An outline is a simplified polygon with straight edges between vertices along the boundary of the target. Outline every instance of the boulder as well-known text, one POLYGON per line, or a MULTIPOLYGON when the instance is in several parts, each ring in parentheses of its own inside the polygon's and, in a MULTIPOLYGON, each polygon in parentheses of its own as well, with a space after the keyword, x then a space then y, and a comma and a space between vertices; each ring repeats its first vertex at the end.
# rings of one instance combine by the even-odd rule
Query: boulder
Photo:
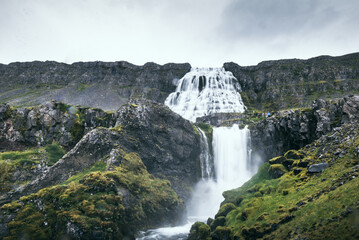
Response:
POLYGON ((314 164, 309 166, 308 169, 308 173, 319 173, 323 171, 327 168, 329 167, 328 163, 324 162, 322 163, 314 164))

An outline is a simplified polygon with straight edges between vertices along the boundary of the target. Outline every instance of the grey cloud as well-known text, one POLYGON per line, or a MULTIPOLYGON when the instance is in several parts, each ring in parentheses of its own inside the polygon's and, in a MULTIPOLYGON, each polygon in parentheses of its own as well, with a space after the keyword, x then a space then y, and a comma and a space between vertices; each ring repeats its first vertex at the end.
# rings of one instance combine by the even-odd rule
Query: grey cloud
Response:
POLYGON ((320 31, 344 18, 346 18, 350 15, 358 20, 358 12, 352 11, 353 7, 357 9, 359 5, 359 1, 349 0, 336 1, 330 0, 236 0, 230 3, 224 13, 220 31, 225 33, 225 36, 235 39, 258 38, 266 39, 282 35, 290 36, 299 32, 304 32, 309 34, 315 31, 320 31))

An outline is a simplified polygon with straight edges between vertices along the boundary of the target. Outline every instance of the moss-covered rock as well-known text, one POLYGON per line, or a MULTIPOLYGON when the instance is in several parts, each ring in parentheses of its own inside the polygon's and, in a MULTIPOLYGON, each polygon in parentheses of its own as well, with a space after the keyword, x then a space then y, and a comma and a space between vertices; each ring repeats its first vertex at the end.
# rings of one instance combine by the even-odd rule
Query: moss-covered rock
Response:
POLYGON ((304 154, 299 152, 299 151, 294 150, 291 150, 287 151, 284 155, 284 156, 287 160, 288 159, 298 160, 303 158, 304 156, 304 154))
POLYGON ((286 158, 282 156, 279 156, 275 157, 271 159, 267 162, 270 162, 268 163, 272 165, 273 164, 282 164, 282 163, 286 158))
POLYGON ((236 208, 236 206, 232 203, 226 203, 228 204, 224 204, 223 207, 222 205, 218 212, 215 216, 215 218, 217 218, 223 216, 225 217, 228 213, 236 208))
POLYGON ((268 172, 269 170, 269 175, 273 178, 278 178, 285 174, 287 171, 287 169, 281 164, 272 164, 269 169, 268 172))
POLYGON ((96 171, 74 177, 65 185, 58 185, 40 190, 36 193, 23 197, 19 200, 1 206, 2 215, 14 215, 14 220, 8 221, 7 226, 10 233, 6 236, 0 236, 5 240, 21 238, 25 236, 30 239, 61 239, 65 238, 88 239, 121 239, 134 236, 138 230, 158 226, 164 222, 176 222, 179 212, 183 210, 183 203, 172 189, 169 181, 156 178, 147 172, 146 168, 137 153, 129 153, 124 156, 124 160, 114 171, 96 171))
POLYGON ((210 240, 210 230, 209 226, 201 222, 196 222, 196 223, 192 225, 189 235, 187 239, 190 240, 210 240))

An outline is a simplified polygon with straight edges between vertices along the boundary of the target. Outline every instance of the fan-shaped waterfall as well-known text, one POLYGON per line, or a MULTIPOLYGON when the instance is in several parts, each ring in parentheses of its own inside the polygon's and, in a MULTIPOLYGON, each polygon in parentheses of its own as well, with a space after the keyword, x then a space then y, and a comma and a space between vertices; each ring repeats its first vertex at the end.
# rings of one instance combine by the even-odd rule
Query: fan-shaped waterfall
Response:
POLYGON ((241 97, 239 93, 240 87, 237 80, 232 73, 224 70, 224 68, 194 68, 182 78, 179 80, 176 91, 170 94, 164 103, 172 109, 175 112, 179 114, 183 117, 194 122, 198 116, 199 117, 215 113, 242 112, 245 110, 241 97))

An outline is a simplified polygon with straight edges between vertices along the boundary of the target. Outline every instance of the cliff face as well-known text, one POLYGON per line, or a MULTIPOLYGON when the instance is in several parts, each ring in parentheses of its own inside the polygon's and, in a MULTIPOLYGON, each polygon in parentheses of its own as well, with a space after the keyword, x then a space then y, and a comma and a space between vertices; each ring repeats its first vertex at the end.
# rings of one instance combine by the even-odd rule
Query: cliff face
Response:
MULTIPOLYGON (((91 62, 68 64, 53 62, 40 62, 12 63, 8 65, 0 65, 0 102, 7 102, 13 105, 22 106, 30 106, 40 104, 53 99, 72 105, 80 104, 84 106, 101 108, 105 110, 116 110, 131 97, 151 99, 163 103, 167 96, 175 90, 177 80, 184 76, 192 67, 188 64, 172 64, 158 65, 154 63, 147 63, 141 67, 123 61, 121 62, 91 62)), ((223 65, 226 70, 232 72, 238 80, 242 90, 242 98, 246 106, 252 109, 274 111, 296 107, 308 107, 311 102, 319 97, 326 97, 330 98, 341 97, 345 95, 359 93, 359 52, 339 57, 324 56, 305 60, 284 60, 263 62, 255 66, 242 67, 232 62, 223 65)))
POLYGON ((359 53, 355 53, 339 57, 322 56, 306 60, 300 60, 296 59, 290 60, 269 61, 263 62, 255 66, 244 67, 232 62, 223 64, 226 71, 231 71, 238 80, 242 88, 242 98, 246 106, 250 108, 273 111, 298 107, 306 107, 310 105, 312 101, 320 97, 325 98, 343 97, 348 94, 354 94, 359 92, 359 53))
POLYGON ((0 64, 0 102, 7 102, 12 105, 23 106, 31 106, 43 103, 54 99, 72 105, 80 105, 90 107, 97 107, 106 110, 116 110, 131 97, 152 99, 158 102, 163 102, 168 95, 175 90, 175 83, 190 70, 191 66, 188 64, 171 64, 160 65, 153 63, 147 63, 142 66, 138 66, 125 62, 80 62, 69 65, 68 64, 53 62, 27 62, 25 63, 12 63, 8 65, 4 65, 0 64))
POLYGON ((359 96, 352 96, 340 99, 336 101, 319 99, 313 102, 311 108, 299 110, 287 110, 278 112, 268 118, 265 118, 257 123, 251 125, 251 136, 253 151, 259 153, 263 159, 268 159, 281 154, 291 149, 298 149, 310 143, 331 131, 336 127, 346 123, 357 122, 359 119, 359 96))

